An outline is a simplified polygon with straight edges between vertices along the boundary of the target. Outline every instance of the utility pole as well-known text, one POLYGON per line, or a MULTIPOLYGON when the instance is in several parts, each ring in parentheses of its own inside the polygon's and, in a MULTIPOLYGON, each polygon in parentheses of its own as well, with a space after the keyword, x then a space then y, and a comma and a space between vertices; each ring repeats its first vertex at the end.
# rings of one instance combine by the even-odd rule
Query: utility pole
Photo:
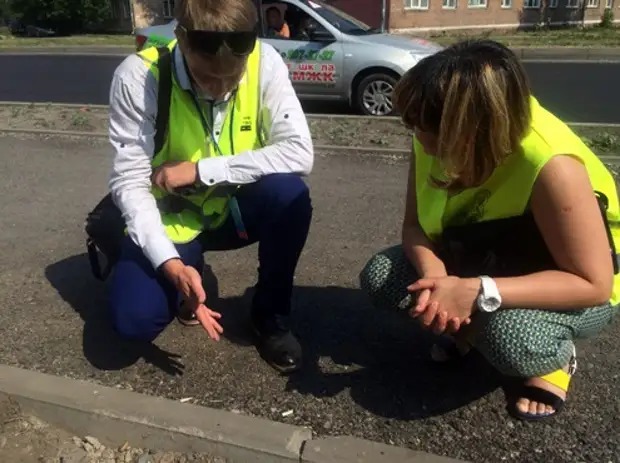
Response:
POLYGON ((381 32, 385 33, 386 31, 387 33, 387 0, 382 0, 381 11, 381 32))
POLYGON ((134 0, 121 0, 127 2, 129 7, 130 18, 132 26, 132 33, 134 33, 136 28, 136 23, 134 5, 134 0))

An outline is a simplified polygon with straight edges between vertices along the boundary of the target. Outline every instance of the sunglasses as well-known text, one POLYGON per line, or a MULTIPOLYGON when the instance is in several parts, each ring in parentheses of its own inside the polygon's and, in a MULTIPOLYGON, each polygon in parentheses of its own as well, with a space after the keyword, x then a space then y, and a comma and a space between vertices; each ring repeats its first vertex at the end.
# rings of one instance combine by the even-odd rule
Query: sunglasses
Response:
POLYGON ((199 30, 189 30, 183 26, 178 25, 179 29, 184 33, 187 39, 188 47, 195 52, 208 55, 216 55, 219 50, 222 46, 226 46, 234 55, 241 56, 247 56, 253 51, 258 35, 257 30, 247 31, 223 32, 199 30))

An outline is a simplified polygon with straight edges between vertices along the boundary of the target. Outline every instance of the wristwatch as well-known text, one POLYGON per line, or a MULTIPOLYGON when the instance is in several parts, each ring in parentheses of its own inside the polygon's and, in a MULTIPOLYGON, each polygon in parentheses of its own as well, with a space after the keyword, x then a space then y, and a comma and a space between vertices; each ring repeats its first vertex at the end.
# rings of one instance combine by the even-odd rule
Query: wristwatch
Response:
POLYGON ((488 276, 480 276, 481 284, 480 292, 477 297, 477 305, 480 311, 490 313, 499 309, 501 305, 502 301, 498 288, 494 280, 488 276))

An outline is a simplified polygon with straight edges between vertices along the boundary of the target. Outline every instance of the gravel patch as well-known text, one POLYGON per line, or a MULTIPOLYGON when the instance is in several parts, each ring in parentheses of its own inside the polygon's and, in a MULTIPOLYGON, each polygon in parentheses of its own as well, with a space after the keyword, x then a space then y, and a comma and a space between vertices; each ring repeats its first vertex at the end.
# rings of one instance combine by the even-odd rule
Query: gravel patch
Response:
MULTIPOLYGON (((384 149, 384 148, 409 150, 411 146, 411 132, 397 119, 373 118, 309 117, 308 121, 315 145, 329 145, 384 149)), ((4 106, 0 105, 0 127, 24 129, 99 132, 106 132, 108 128, 108 109, 87 106, 79 107, 66 107, 54 105, 36 105, 4 106)), ((600 127, 576 127, 575 131, 599 154, 620 154, 620 127, 604 126, 600 127)))
POLYGON ((17 405, 8 397, 0 395, 0 461, 8 463, 141 463, 228 463, 227 459, 201 454, 185 454, 170 452, 160 452, 150 449, 134 448, 127 442, 117 448, 106 447, 97 438, 90 436, 74 436, 35 417, 23 414, 17 405))

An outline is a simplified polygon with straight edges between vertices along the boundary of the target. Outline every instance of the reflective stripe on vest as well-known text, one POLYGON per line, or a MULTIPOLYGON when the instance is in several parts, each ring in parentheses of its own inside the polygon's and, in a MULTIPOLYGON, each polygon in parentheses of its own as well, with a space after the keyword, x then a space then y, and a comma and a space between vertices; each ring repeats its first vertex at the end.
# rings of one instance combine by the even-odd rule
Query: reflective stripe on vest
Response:
MULTIPOLYGON (((153 169, 165 162, 176 161, 185 161, 196 162, 200 159, 223 155, 228 156, 262 147, 258 124, 260 97, 260 41, 257 41, 254 51, 249 55, 246 70, 237 88, 235 95, 228 104, 227 113, 217 143, 218 150, 211 140, 211 135, 204 128, 201 117, 190 92, 182 89, 173 73, 173 82, 170 105, 169 129, 164 146, 153 163, 153 169)), ((207 187, 202 184, 199 188, 188 188, 181 198, 153 187, 152 192, 156 199, 167 235, 176 243, 185 243, 192 240, 205 229, 214 229, 222 225, 228 216, 228 202, 237 187, 207 187)), ((151 72, 158 80, 157 53, 156 48, 150 48, 138 53, 148 64, 151 72)), ((167 45, 172 52, 176 44, 176 40, 167 45)))
MULTIPOLYGON (((446 190, 433 187, 428 181, 431 176, 441 178, 441 170, 435 158, 426 154, 420 143, 414 138, 417 207, 419 223, 427 235, 432 239, 440 238, 443 228, 522 215, 526 210, 536 178, 543 167, 554 155, 571 154, 577 157, 583 162, 595 191, 601 192, 607 196, 609 202, 607 216, 616 249, 620 252, 620 208, 616 186, 613 176, 601 161, 569 127, 541 106, 533 96, 531 100, 532 119, 530 132, 521 143, 521 151, 509 157, 502 166, 498 167, 487 181, 479 187, 467 189, 449 197, 446 190)), ((620 302, 620 275, 615 275, 612 303, 620 302)))

